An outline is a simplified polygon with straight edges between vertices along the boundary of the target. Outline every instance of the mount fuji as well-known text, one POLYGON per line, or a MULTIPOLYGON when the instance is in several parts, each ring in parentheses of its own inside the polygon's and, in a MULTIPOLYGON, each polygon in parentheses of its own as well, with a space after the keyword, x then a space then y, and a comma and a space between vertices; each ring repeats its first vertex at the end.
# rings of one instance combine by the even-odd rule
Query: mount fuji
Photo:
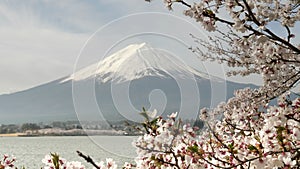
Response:
POLYGON ((191 79, 195 76, 200 77, 209 78, 209 76, 192 68, 187 65, 182 61, 163 50, 155 49, 145 43, 140 44, 136 44, 130 45, 116 53, 104 59, 99 63, 94 64, 77 72, 69 77, 63 80, 63 82, 70 80, 81 80, 97 76, 99 80, 103 83, 107 82, 112 81, 119 83, 127 81, 131 81, 145 77, 157 77, 166 78, 172 75, 178 75, 182 78, 187 79, 191 79))
POLYGON ((247 87, 255 88, 256 86, 249 84, 243 84, 226 81, 216 77, 212 77, 189 66, 183 61, 164 50, 153 48, 146 43, 130 45, 105 58, 99 62, 82 69, 69 76, 23 91, 0 96, 0 112, 1 118, 0 123, 13 123, 36 122, 64 120, 86 120, 95 121, 100 120, 117 121, 126 119, 136 121, 142 118, 137 114, 143 106, 150 111, 157 109, 158 115, 164 116, 172 112, 179 112, 180 116, 187 119, 197 117, 200 108, 205 107, 213 107, 218 103, 232 97, 234 90, 247 87))

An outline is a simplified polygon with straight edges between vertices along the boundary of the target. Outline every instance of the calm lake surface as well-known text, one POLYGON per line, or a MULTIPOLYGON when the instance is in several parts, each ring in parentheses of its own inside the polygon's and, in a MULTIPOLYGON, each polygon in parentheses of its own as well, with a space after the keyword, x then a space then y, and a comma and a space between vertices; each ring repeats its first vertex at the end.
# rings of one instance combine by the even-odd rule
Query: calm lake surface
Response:
POLYGON ((118 164, 118 169, 126 161, 132 161, 136 154, 131 142, 137 137, 123 136, 89 136, 91 137, 83 136, 67 136, 63 137, 0 137, 0 151, 1 155, 4 154, 14 155, 17 159, 16 166, 20 168, 24 166, 28 169, 40 169, 43 165, 41 161, 45 155, 51 152, 55 152, 68 161, 81 161, 88 169, 93 167, 86 163, 79 157, 76 152, 78 150, 86 155, 90 155, 95 161, 105 160, 107 158, 113 158, 118 164))

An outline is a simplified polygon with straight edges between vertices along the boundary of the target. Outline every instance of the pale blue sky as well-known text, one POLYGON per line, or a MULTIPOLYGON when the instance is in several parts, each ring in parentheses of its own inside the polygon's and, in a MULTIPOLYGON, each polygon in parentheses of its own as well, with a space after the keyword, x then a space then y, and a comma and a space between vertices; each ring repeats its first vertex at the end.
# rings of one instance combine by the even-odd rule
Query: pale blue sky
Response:
MULTIPOLYGON (((203 36, 203 32, 199 24, 181 14, 181 7, 177 7, 174 11, 168 11, 161 0, 157 0, 150 3, 139 0, 67 0, 61 1, 45 0, 0 0, 0 55, 1 59, 0 66, 0 75, 1 79, 0 88, 0 94, 18 91, 33 87, 68 75, 72 73, 75 66, 83 67, 100 60, 109 49, 113 49, 110 53, 130 43, 139 43, 146 41, 157 44, 150 45, 167 50, 179 44, 171 38, 177 38, 184 43, 189 44, 191 40, 188 34, 193 33, 199 36, 203 36), (86 46, 87 51, 83 50, 83 54, 78 58, 79 53, 87 41, 89 40, 86 46), (153 35, 133 35, 148 32, 152 30, 156 33, 153 35), (142 12, 159 12, 155 14, 142 14, 142 12), (133 36, 126 39, 127 31, 133 36), (158 34, 167 35, 166 38, 158 34), (122 39, 122 43, 116 43, 122 39)), ((216 64, 202 63, 199 59, 199 68, 204 69, 209 73, 220 76, 224 76, 223 67, 216 64)), ((197 67, 198 61, 189 54, 182 59, 192 66, 197 67)), ((177 49, 171 52, 181 56, 186 49, 183 44, 180 49, 177 49)), ((255 77, 248 79, 242 82, 252 82, 259 83, 259 78, 255 77)), ((241 81, 240 77, 231 80, 241 81)))

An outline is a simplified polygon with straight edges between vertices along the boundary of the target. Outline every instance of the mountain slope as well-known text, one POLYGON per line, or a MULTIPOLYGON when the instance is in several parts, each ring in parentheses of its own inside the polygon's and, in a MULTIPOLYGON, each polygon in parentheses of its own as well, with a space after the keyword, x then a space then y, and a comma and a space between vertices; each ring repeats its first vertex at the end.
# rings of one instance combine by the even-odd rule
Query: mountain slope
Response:
POLYGON ((198 71, 192 68, 187 65, 182 61, 163 50, 155 49, 145 43, 140 44, 134 44, 127 47, 115 53, 99 62, 81 70, 73 74, 67 78, 62 81, 63 82, 70 80, 77 80, 75 81, 91 78, 97 77, 101 82, 105 83, 113 80, 118 83, 138 79, 147 76, 163 77, 170 76, 174 76, 187 79, 194 78, 193 76, 196 76, 208 79, 210 77, 206 74, 198 71))
POLYGON ((50 121, 59 120, 76 119, 76 115, 74 112, 74 108, 72 100, 72 83, 59 84, 60 79, 52 82, 29 89, 24 91, 18 92, 12 94, 0 95, 0 114, 1 116, 0 123, 16 123, 31 122, 50 121))
POLYGON ((241 88, 249 87, 254 88, 254 85, 227 82, 218 78, 210 77, 206 74, 198 71, 185 64, 181 60, 162 50, 155 49, 144 43, 142 44, 133 44, 115 53, 99 62, 85 68, 67 77, 39 86, 20 92, 0 96, 0 123, 16 123, 64 120, 73 120, 79 117, 79 120, 99 120, 101 115, 101 120, 116 121, 124 119, 135 120, 141 120, 141 117, 137 115, 139 110, 143 107, 151 110, 158 109, 159 115, 165 116, 170 113, 175 111, 179 111, 182 118, 197 118, 198 114, 200 108, 214 106, 218 103, 232 97, 234 90, 241 88))

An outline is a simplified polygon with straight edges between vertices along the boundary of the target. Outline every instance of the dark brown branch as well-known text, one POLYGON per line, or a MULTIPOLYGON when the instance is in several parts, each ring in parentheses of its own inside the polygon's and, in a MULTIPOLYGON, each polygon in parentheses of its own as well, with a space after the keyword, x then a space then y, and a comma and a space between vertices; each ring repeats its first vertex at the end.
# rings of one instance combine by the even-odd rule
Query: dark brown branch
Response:
MULTIPOLYGON (((273 40, 278 41, 282 43, 287 46, 298 54, 300 54, 300 49, 299 49, 287 41, 274 34, 273 32, 266 28, 264 31, 270 35, 263 34, 265 33, 260 32, 257 30, 248 25, 243 25, 249 30, 250 30, 259 35, 264 35, 273 40)), ((246 1, 247 0, 243 0, 244 3, 247 9, 250 19, 258 26, 262 26, 260 22, 257 20, 251 9, 249 5, 246 1)), ((207 17, 209 17, 216 20, 229 25, 232 26, 234 25, 234 23, 217 17, 217 16, 209 14, 204 14, 206 13, 202 14, 207 17)))
MULTIPOLYGON (((206 17, 208 17, 220 22, 227 24, 231 26, 235 25, 234 24, 234 23, 223 19, 219 18, 213 14, 210 13, 206 11, 203 11, 202 15, 206 17)), ((183 4, 183 5, 189 7, 187 8, 191 8, 193 6, 189 4, 182 0, 176 2, 180 3, 183 4)))
MULTIPOLYGON (((225 144, 223 142, 219 137, 215 131, 213 130, 209 124, 207 124, 209 128, 211 131, 211 132, 218 142, 225 148, 229 150, 231 149, 225 144)), ((230 164, 227 162, 222 160, 215 157, 214 158, 216 159, 224 163, 230 164)), ((213 150, 212 144, 211 147, 213 150)), ((231 151, 230 153, 232 153, 231 151)))
POLYGON ((275 37, 273 39, 278 41, 284 44, 294 51, 298 54, 300 54, 300 49, 299 49, 287 41, 279 37, 272 32, 268 29, 264 30, 273 37, 275 37))
POLYGON ((80 156, 81 157, 89 163, 93 165, 96 169, 100 169, 99 165, 98 167, 97 165, 90 156, 87 156, 82 153, 79 151, 77 151, 78 156, 80 156))
POLYGON ((287 40, 288 38, 288 42, 290 42, 290 40, 292 36, 291 37, 291 32, 288 26, 285 25, 285 27, 288 33, 287 40))
POLYGON ((216 17, 214 19, 223 23, 225 23, 231 26, 235 25, 234 24, 234 23, 220 18, 216 17))
POLYGON ((296 117, 294 117, 290 115, 285 115, 286 118, 289 119, 293 120, 299 123, 300 123, 300 120, 295 118, 296 117))
POLYGON ((257 30, 248 25, 244 25, 245 27, 246 28, 251 31, 252 31, 257 35, 264 35, 273 40, 276 41, 283 43, 285 45, 298 54, 300 54, 300 49, 299 49, 290 43, 279 37, 269 30, 270 29, 267 29, 263 30, 269 34, 269 35, 264 34, 264 33, 257 30))
MULTIPOLYGON (((300 49, 299 49, 290 43, 289 44, 289 40, 287 41, 279 37, 273 33, 273 32, 266 28, 264 31, 269 34, 269 35, 273 37, 273 38, 271 39, 276 40, 286 45, 292 49, 294 51, 299 54, 300 54, 300 49)), ((253 22, 258 26, 262 26, 261 24, 256 18, 251 9, 249 5, 246 1, 247 0, 243 0, 244 3, 247 9, 250 19, 252 19, 253 22)))
POLYGON ((254 132, 254 130, 252 129, 242 129, 238 127, 235 127, 237 126, 231 123, 226 120, 225 119, 226 124, 230 125, 232 128, 239 130, 245 132, 243 131, 254 132))
POLYGON ((285 59, 281 57, 276 58, 278 59, 272 59, 271 62, 274 61, 272 62, 277 61, 281 61, 287 63, 300 63, 300 61, 294 60, 285 59))
POLYGON ((276 92, 279 90, 285 88, 285 89, 289 89, 293 87, 298 81, 300 81, 300 72, 297 73, 293 75, 283 82, 282 81, 282 86, 280 86, 274 89, 273 92, 274 94, 270 96, 268 96, 268 92, 261 93, 255 97, 258 98, 262 96, 263 95, 265 95, 269 98, 267 98, 268 100, 266 101, 269 101, 273 99, 286 92, 286 90, 284 90, 280 91, 277 95, 276 92), (290 80, 294 80, 293 81, 290 85, 286 87, 287 86, 284 86, 286 83, 290 81, 290 80), (299 76, 298 78, 295 77, 299 76), (295 78, 297 79, 294 79, 295 78))
POLYGON ((191 5, 186 2, 182 0, 181 1, 177 1, 180 3, 190 8, 193 7, 191 5))
POLYGON ((174 157, 176 165, 175 163, 175 166, 179 168, 180 168, 178 160, 175 153, 174 154, 174 150, 172 148, 171 153, 174 157))
POLYGON ((178 162, 178 160, 175 153, 174 153, 172 149, 169 151, 161 151, 152 149, 144 148, 146 147, 136 146, 136 147, 146 151, 151 152, 166 154, 172 154, 174 156, 176 164, 169 162, 162 160, 164 159, 156 158, 157 161, 162 163, 170 165, 179 169, 180 168, 178 162))
MULTIPOLYGON (((285 84, 289 82, 291 80, 295 81, 289 85, 288 88, 290 88, 294 86, 294 84, 295 84, 300 80, 300 76, 299 77, 300 74, 300 72, 297 73, 293 75, 283 82, 283 84, 285 84), (297 78, 295 80, 292 79, 297 78), (295 77, 299 76, 298 78, 295 77)), ((278 87, 275 91, 280 89, 280 87, 278 87)))
POLYGON ((247 0, 243 0, 243 4, 244 3, 246 7, 250 18, 256 25, 261 26, 261 24, 256 18, 251 9, 249 5, 246 1, 247 0))
POLYGON ((171 165, 169 166, 175 167, 179 169, 181 168, 177 165, 170 162, 166 161, 163 159, 157 158, 156 160, 161 163, 171 165))

